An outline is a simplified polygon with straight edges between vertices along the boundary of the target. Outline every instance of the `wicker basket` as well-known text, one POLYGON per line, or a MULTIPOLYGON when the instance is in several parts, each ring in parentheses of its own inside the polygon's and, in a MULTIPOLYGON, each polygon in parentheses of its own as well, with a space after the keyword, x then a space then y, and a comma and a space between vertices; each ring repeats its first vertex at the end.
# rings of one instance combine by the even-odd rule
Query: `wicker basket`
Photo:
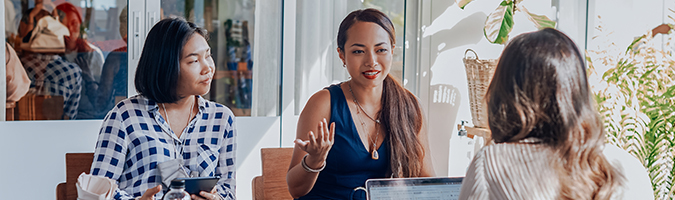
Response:
POLYGON ((470 106, 473 120, 472 120, 474 127, 484 128, 488 128, 487 113, 487 108, 484 99, 486 92, 494 73, 498 60, 496 59, 479 59, 477 53, 471 49, 467 49, 464 56, 463 61, 465 65, 467 74, 470 106), (468 52, 474 53, 474 58, 467 57, 468 52))

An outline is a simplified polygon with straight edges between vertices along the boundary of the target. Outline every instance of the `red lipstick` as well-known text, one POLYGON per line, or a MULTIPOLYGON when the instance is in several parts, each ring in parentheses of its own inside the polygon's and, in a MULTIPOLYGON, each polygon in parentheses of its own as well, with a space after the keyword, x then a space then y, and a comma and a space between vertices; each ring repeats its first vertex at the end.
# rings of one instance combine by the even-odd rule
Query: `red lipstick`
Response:
POLYGON ((378 77, 378 76, 381 72, 377 70, 367 70, 369 71, 362 72, 362 74, 365 78, 370 79, 374 79, 378 77))

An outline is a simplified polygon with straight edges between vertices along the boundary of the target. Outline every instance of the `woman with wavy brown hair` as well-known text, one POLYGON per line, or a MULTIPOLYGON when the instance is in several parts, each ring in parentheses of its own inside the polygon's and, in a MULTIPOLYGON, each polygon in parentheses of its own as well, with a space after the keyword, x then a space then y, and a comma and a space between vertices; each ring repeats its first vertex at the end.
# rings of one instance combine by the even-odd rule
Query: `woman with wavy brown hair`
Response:
POLYGON ((364 186, 367 179, 373 178, 434 176, 428 149, 428 142, 421 109, 415 96, 393 79, 389 73, 392 62, 395 34, 393 24, 386 15, 374 9, 352 11, 340 24, 337 40, 338 45, 337 52, 350 76, 350 80, 330 86, 316 93, 309 99, 298 120, 296 144, 287 176, 289 191, 295 199, 365 199, 365 194, 356 189, 364 186))
MULTIPOLYGON (((460 199, 622 199, 626 196, 623 192, 630 191, 630 180, 634 180, 634 173, 624 176, 624 169, 633 169, 634 165, 607 155, 627 156, 611 144, 606 146, 602 121, 594 107, 592 95, 587 80, 584 60, 573 41, 562 33, 554 29, 544 29, 539 31, 523 34, 516 37, 507 45, 502 54, 486 95, 489 125, 495 144, 485 147, 478 152, 470 165, 462 186, 460 199)), ((637 191, 634 186, 632 192, 637 191)))

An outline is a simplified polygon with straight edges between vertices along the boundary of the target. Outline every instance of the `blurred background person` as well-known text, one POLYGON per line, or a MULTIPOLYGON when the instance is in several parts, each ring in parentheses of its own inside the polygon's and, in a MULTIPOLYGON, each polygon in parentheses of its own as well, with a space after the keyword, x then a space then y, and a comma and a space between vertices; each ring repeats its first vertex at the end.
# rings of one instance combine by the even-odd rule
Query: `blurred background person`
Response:
POLYGON ((16 12, 17 8, 15 6, 14 2, 11 0, 6 0, 4 1, 5 7, 5 37, 8 39, 5 41, 9 42, 12 47, 13 47, 16 42, 15 40, 18 36, 18 29, 20 21, 16 12))
POLYGON ((38 20, 45 16, 52 15, 56 17, 56 15, 53 15, 54 9, 55 7, 51 0, 44 1, 42 0, 35 0, 34 8, 27 9, 26 13, 22 14, 22 17, 20 21, 18 30, 19 34, 19 38, 23 38, 23 42, 28 42, 28 38, 26 38, 31 32, 35 27, 38 20))
POLYGON ((84 38, 82 23, 82 16, 78 8, 68 2, 64 2, 56 6, 56 12, 61 23, 68 28, 70 35, 65 37, 65 52, 63 56, 65 60, 77 64, 82 71, 82 84, 81 97, 78 109, 78 119, 100 119, 103 114, 108 111, 100 111, 100 107, 96 105, 97 92, 99 84, 103 62, 103 55, 100 49, 89 42, 84 38))
POLYGON ((128 6, 125 6, 122 10, 119 17, 119 33, 125 45, 110 52, 106 58, 103 66, 101 78, 97 92, 98 96, 96 100, 97 108, 101 109, 95 118, 103 118, 108 111, 118 102, 127 97, 128 60, 127 45, 127 14, 128 6))
POLYGON ((37 22, 35 29, 48 29, 48 31, 42 31, 34 33, 25 36, 30 39, 21 45, 24 54, 19 57, 31 81, 31 89, 34 94, 59 96, 63 96, 63 114, 62 118, 76 119, 78 114, 78 110, 82 85, 82 71, 78 65, 61 58, 65 48, 65 37, 69 35, 66 27, 58 21, 51 15, 47 14, 35 19, 37 22))
POLYGON ((23 67, 15 51, 10 45, 6 43, 5 47, 6 57, 6 80, 7 84, 6 91, 6 111, 7 120, 10 121, 14 119, 14 111, 15 103, 18 101, 26 94, 30 87, 30 80, 23 67))

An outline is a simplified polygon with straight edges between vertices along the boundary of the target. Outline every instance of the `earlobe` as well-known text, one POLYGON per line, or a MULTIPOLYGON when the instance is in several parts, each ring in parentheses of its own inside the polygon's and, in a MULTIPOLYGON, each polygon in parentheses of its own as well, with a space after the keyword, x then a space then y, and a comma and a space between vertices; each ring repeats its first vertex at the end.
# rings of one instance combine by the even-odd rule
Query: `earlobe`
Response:
POLYGON ((343 51, 338 47, 337 50, 339 57, 342 61, 343 62, 343 66, 347 65, 346 64, 344 56, 345 58, 345 56, 343 51))

